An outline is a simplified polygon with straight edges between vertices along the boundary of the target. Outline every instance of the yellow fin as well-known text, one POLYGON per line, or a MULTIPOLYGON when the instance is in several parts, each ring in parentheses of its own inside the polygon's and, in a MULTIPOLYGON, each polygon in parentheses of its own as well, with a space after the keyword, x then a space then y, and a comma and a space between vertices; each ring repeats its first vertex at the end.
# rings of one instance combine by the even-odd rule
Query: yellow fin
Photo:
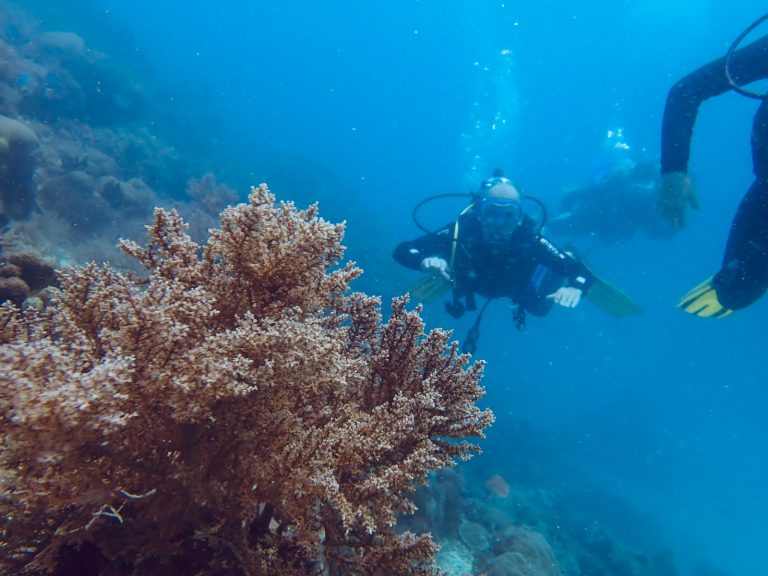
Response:
POLYGON ((623 291, 615 287, 603 279, 593 274, 593 282, 590 288, 586 294, 586 298, 609 314, 616 317, 624 317, 642 314, 644 313, 644 309, 623 291))
POLYGON ((716 290, 712 284, 713 276, 706 280, 692 289, 678 302, 677 306, 686 312, 693 315, 706 318, 722 318, 731 314, 734 311, 726 308, 720 303, 716 290))
POLYGON ((409 287, 408 291, 412 299, 424 304, 429 304, 439 299, 447 293, 451 287, 451 283, 447 280, 440 276, 430 275, 426 275, 415 282, 409 287))
POLYGON ((628 295, 605 280, 595 274, 583 260, 579 260, 586 267, 592 275, 593 279, 592 285, 586 294, 586 298, 593 303, 609 314, 615 317, 624 317, 643 314, 645 310, 628 295))

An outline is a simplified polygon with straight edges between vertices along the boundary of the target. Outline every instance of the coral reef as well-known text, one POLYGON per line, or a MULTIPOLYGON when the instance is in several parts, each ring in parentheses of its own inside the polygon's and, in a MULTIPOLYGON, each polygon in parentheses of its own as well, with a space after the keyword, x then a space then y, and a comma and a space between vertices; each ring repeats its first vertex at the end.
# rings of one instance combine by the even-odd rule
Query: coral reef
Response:
POLYGON ((36 206, 32 176, 36 163, 35 153, 38 146, 38 141, 35 132, 23 122, 4 116, 0 114, 0 213, 5 212, 12 218, 26 218, 36 206))
POLYGON ((19 307, 26 306, 40 307, 47 302, 50 296, 48 288, 56 284, 55 271, 53 265, 32 249, 25 247, 15 246, 6 238, 0 236, 0 304, 8 300, 19 307))
POLYGON ((448 576, 466 576, 474 573, 474 558, 472 552, 461 542, 454 540, 445 540, 440 543, 440 548, 436 557, 436 561, 440 569, 448 576))
POLYGON ((471 550, 481 552, 487 550, 490 546, 491 538, 490 534, 483 525, 463 519, 460 523, 458 531, 462 542, 471 550))
MULTIPOLYGON (((480 460, 465 466, 439 471, 431 476, 429 486, 418 488, 414 498, 418 508, 414 514, 400 519, 400 527, 415 531, 430 530, 440 547, 436 559, 439 569, 451 576, 466 576, 470 574, 483 574, 487 576, 584 576, 598 574, 609 574, 617 576, 676 576, 680 575, 671 551, 665 547, 644 551, 623 543, 594 522, 580 517, 572 506, 573 495, 542 486, 538 481, 531 484, 519 482, 530 479, 530 474, 511 481, 497 473, 488 476, 488 470, 480 460), (506 486, 504 496, 498 493, 498 485, 506 486)), ((483 458, 487 463, 488 453, 483 458)))
POLYGON ((157 134, 158 118, 167 115, 155 104, 150 110, 144 103, 152 99, 135 68, 120 65, 113 58, 89 47, 85 39, 69 31, 46 31, 23 11, 7 5, 0 13, 0 212, 0 227, 24 236, 27 242, 61 264, 104 259, 126 267, 127 261, 115 247, 118 238, 138 235, 156 205, 179 207, 196 230, 204 232, 214 224, 224 198, 234 194, 207 174, 197 185, 193 177, 205 174, 206 160, 196 160, 181 153, 180 143, 167 142, 157 134), (201 201, 201 209, 190 208, 191 203, 181 201, 188 184, 192 201, 201 201), (213 191, 215 195, 202 198, 195 193, 213 191))
POLYGON ((491 576, 515 576, 519 574, 523 576, 559 576, 561 573, 553 550, 542 534, 521 526, 509 526, 498 535, 493 547, 500 553, 489 561, 486 572, 491 576))
POLYGON ((226 207, 237 202, 238 197, 235 191, 223 184, 217 182, 216 177, 211 173, 206 173, 199 179, 190 179, 187 183, 186 193, 189 199, 188 203, 183 206, 185 220, 189 226, 188 231, 193 240, 202 240, 207 237, 207 233, 213 219, 226 207))
POLYGON ((383 322, 378 299, 349 291, 349 283, 362 272, 351 263, 341 267, 343 227, 318 219, 315 206, 301 212, 289 203, 277 204, 266 186, 252 189, 248 204, 227 208, 204 247, 192 242, 178 213, 156 209, 147 247, 125 240, 120 247, 147 269, 141 277, 94 264, 62 272, 54 303, 43 309, 0 306, 0 573, 56 571, 88 563, 94 574, 431 574, 435 547, 428 534, 416 535, 396 529, 397 515, 415 510, 410 494, 431 470, 449 466, 479 450, 469 439, 480 437, 494 417, 476 406, 483 365, 459 354, 444 330, 425 331, 417 310, 408 312, 404 298, 393 301, 390 318, 383 322))

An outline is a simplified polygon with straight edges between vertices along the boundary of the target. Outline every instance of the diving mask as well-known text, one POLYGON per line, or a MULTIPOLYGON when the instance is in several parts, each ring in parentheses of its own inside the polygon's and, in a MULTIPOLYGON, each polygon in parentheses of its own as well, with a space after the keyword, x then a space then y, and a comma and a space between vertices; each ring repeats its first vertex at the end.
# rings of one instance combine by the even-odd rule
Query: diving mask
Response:
POLYGON ((484 226, 494 229, 508 229, 518 226, 522 218, 523 211, 520 201, 514 199, 498 198, 486 198, 478 203, 477 207, 478 211, 478 217, 484 226))

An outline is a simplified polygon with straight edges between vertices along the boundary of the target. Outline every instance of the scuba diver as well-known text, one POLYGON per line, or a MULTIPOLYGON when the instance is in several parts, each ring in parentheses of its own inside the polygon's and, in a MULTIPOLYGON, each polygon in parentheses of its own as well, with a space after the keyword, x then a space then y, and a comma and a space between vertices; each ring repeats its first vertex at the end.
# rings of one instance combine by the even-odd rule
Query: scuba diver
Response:
POLYGON ((496 171, 493 177, 482 182, 480 191, 473 195, 473 201, 454 222, 437 231, 398 245, 393 254, 395 260, 406 267, 427 272, 426 280, 411 289, 412 295, 422 301, 434 300, 452 288, 453 297, 445 303, 446 311, 457 319, 467 311, 477 310, 475 294, 487 298, 464 344, 464 351, 474 352, 480 320, 485 308, 493 298, 507 297, 516 305, 514 315, 515 324, 518 329, 524 328, 526 313, 544 317, 555 303, 570 309, 576 307, 592 283, 593 275, 586 266, 555 246, 541 235, 535 221, 523 211, 521 195, 511 182, 496 171))
POLYGON ((568 191, 560 201, 557 214, 548 222, 546 232, 558 237, 595 239, 605 245, 629 242, 639 230, 652 239, 668 239, 674 235, 676 229, 660 215, 656 206, 658 183, 658 169, 652 162, 646 161, 637 162, 630 157, 630 147, 624 140, 622 129, 609 130, 596 161, 593 180, 589 185, 568 191))
POLYGON ((698 210, 698 202, 688 176, 688 166, 692 135, 699 106, 705 100, 732 90, 761 101, 753 119, 751 142, 754 180, 741 202, 732 223, 720 270, 688 293, 677 305, 685 311, 696 316, 722 318, 739 309, 749 306, 762 296, 768 287, 768 102, 765 94, 757 94, 741 87, 756 80, 768 78, 768 34, 737 51, 738 45, 751 31, 768 18, 768 13, 749 26, 734 42, 724 56, 707 64, 679 80, 669 91, 664 112, 662 128, 661 186, 659 191, 658 206, 662 214, 677 228, 684 227, 687 204, 698 210))

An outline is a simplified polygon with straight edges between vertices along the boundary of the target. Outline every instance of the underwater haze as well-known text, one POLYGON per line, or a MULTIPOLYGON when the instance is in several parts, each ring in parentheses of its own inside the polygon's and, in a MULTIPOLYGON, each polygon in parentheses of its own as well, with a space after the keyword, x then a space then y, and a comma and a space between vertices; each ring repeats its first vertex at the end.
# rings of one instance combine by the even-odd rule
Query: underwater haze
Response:
MULTIPOLYGON (((90 47, 110 56, 141 95, 141 115, 199 175, 211 173, 244 200, 250 186, 266 182, 278 198, 303 206, 318 201, 323 218, 347 222, 347 255, 366 271, 354 288, 388 298, 404 292, 420 275, 397 265, 390 256, 397 243, 422 234, 410 217, 414 204, 433 194, 470 192, 497 167, 552 212, 567 190, 588 184, 599 169, 608 132, 620 130, 635 159, 659 162, 661 121, 667 89, 683 75, 723 54, 737 35, 766 9, 758 0, 685 0, 329 1, 62 0, 3 3, 31 14, 45 30, 74 31, 90 47)), ((497 414, 480 456, 458 468, 466 483, 483 486, 491 476, 549 497, 592 555, 603 554, 600 573, 575 559, 562 565, 564 575, 631 574, 765 576, 763 545, 768 538, 768 379, 763 361, 768 304, 766 299, 723 320, 703 320, 677 310, 679 297, 719 268, 733 213, 752 180, 749 137, 756 101, 729 93, 702 105, 693 141, 690 169, 702 204, 685 229, 666 240, 637 235, 617 244, 577 241, 593 269, 632 296, 646 311, 640 316, 612 318, 587 301, 575 310, 555 309, 545 318, 529 318, 525 332, 516 331, 508 304, 494 300, 482 323, 477 356, 487 361, 484 404, 497 414), (606 568, 610 556, 632 558, 633 568, 606 568), (665 569, 644 559, 666 557, 665 569)), ((462 198, 433 201, 419 211, 426 225, 436 228, 452 220, 468 203, 462 198)), ((453 320, 439 302, 424 308, 428 326, 450 328, 462 340, 475 316, 453 320)), ((557 540, 556 514, 537 526, 550 539, 557 540)), ((182 200, 184 193, 167 174, 166 197, 182 200)), ((112 102, 129 111, 129 96, 115 92, 112 102)), ((554 547, 568 556, 568 541, 554 547)))

